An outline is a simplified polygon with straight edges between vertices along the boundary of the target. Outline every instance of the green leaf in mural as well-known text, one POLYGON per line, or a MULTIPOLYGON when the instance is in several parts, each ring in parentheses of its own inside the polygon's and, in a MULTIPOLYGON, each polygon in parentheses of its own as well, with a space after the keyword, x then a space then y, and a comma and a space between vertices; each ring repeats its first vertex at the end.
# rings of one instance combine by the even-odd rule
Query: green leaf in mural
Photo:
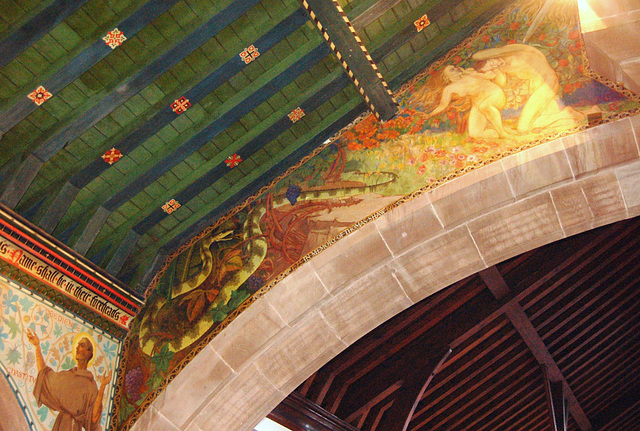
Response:
POLYGON ((47 406, 43 405, 37 411, 38 416, 40 420, 40 422, 44 422, 46 419, 49 412, 49 408, 47 406))
POLYGON ((18 350, 18 346, 14 346, 14 347, 8 349, 7 354, 7 362, 12 365, 16 364, 21 360, 22 356, 21 352, 18 350))
POLYGON ((150 387, 148 388, 155 388, 159 386, 162 382, 164 378, 164 374, 159 373, 155 373, 151 375, 148 386, 150 387))
POLYGON ((12 339, 20 332, 20 326, 13 316, 9 319, 5 319, 5 322, 9 330, 9 334, 12 339))
POLYGON ((54 331, 53 333, 55 337, 59 338, 62 334, 62 329, 59 324, 56 323, 54 327, 54 331))
POLYGON ((66 356, 64 361, 61 365, 61 368, 64 370, 68 370, 74 367, 75 366, 75 362, 74 361, 70 356, 66 356))
POLYGON ((249 293, 243 290, 236 290, 231 293, 230 299, 228 303, 228 308, 231 310, 235 309, 251 295, 249 293))
POLYGON ((28 312, 30 309, 34 304, 29 298, 25 296, 19 300, 20 305, 21 305, 23 313, 24 312, 28 312))
MULTIPOLYGON (((120 422, 124 422, 134 410, 135 409, 134 405, 130 404, 127 402, 125 397, 123 397, 119 407, 118 418, 120 422)), ((46 405, 42 407, 46 408, 46 405)))
POLYGON ((165 371, 168 369, 170 360, 174 357, 174 353, 169 350, 169 346, 165 345, 161 350, 152 357, 152 360, 155 365, 157 371, 165 371))
POLYGON ((230 310, 230 308, 226 305, 219 305, 215 308, 214 308, 210 311, 211 315, 212 318, 214 322, 220 322, 224 320, 227 316, 230 310))

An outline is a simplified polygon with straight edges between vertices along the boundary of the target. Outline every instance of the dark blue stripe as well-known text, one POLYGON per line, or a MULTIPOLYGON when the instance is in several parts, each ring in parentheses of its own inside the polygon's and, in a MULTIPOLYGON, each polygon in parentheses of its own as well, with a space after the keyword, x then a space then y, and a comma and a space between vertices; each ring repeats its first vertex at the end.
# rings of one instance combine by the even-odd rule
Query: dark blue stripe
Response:
POLYGON ((236 0, 236 1, 185 38, 163 55, 141 70, 138 74, 121 85, 95 105, 78 117, 61 131, 41 145, 34 153, 41 161, 47 161, 67 144, 75 139, 149 84, 162 74, 175 65, 196 49, 245 13, 261 0, 236 0))
POLYGON ((329 49, 326 44, 322 43, 291 66, 248 97, 241 103, 237 105, 219 117, 172 153, 131 183, 125 188, 112 197, 104 204, 105 208, 113 211, 181 162, 194 152, 263 102, 330 53, 329 49))
POLYGON ((0 69, 5 66, 56 26, 81 7, 88 0, 59 0, 48 6, 9 36, 0 42, 0 69))
POLYGON ((268 184, 275 178, 281 175, 324 142, 353 121, 363 112, 367 109, 367 105, 363 102, 351 110, 337 121, 328 126, 328 127, 280 162, 222 204, 217 207, 181 233, 177 235, 162 247, 160 250, 164 252, 170 252, 176 249, 195 235, 201 232, 215 221, 226 214, 230 210, 258 193, 264 186, 268 184))
MULTIPOLYGON (((90 46, 64 66, 52 76, 41 84, 49 91, 55 94, 63 89, 83 73, 89 69, 113 51, 101 38, 90 46)), ((153 0, 147 3, 126 19, 116 26, 127 38, 131 38, 139 31, 160 15, 171 8, 179 0, 153 0)), ((0 130, 7 131, 25 118, 38 107, 29 98, 23 97, 0 117, 0 130)))
MULTIPOLYGON (((293 125, 292 121, 286 116, 285 116, 249 142, 236 152, 244 160, 249 158, 267 144, 287 130, 293 125)), ((204 190, 224 176, 229 170, 224 162, 210 170, 174 197, 179 202, 188 202, 204 190)), ((351 82, 344 73, 327 85, 313 97, 300 105, 305 113, 310 113, 316 109, 344 88, 351 82)), ((160 209, 156 210, 135 226, 133 229, 137 232, 142 235, 169 215, 160 209)))
MULTIPOLYGON (((176 118, 178 114, 174 113, 170 106, 166 106, 136 130, 118 142, 114 147, 124 154, 128 154, 176 118)), ((236 75, 246 64, 236 55, 183 95, 194 105, 199 102, 225 82, 232 76, 236 75)), ((268 51, 277 43, 285 38, 307 21, 307 16, 303 9, 299 9, 281 22, 271 30, 253 43, 261 53, 268 51)), ((84 187, 96 178, 109 167, 102 159, 96 159, 81 171, 75 174, 69 181, 78 188, 84 187)))

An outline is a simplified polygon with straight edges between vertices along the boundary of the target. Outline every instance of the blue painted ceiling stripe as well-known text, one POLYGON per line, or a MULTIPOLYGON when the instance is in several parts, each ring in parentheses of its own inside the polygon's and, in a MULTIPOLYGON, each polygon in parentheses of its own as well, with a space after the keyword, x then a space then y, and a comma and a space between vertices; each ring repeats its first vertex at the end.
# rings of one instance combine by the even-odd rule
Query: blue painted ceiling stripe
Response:
POLYGON ((162 247, 160 251, 172 251, 212 224, 212 222, 223 216, 231 209, 258 193, 260 189, 300 161, 304 157, 344 127, 348 125, 358 117, 362 112, 367 110, 367 105, 363 102, 357 106, 288 156, 280 162, 222 204, 218 206, 191 226, 181 233, 177 235, 162 247))
POLYGON ((214 138, 223 131, 278 91, 331 52, 326 44, 322 43, 315 48, 283 72, 264 85, 260 90, 253 93, 242 102, 231 109, 215 120, 208 126, 186 142, 176 150, 115 195, 105 202, 104 207, 112 211, 127 201, 174 167, 202 146, 214 138))
POLYGON ((26 49, 52 30, 56 26, 85 4, 89 0, 58 0, 48 6, 9 36, 0 42, 0 68, 2 68, 12 61, 26 49))
MULTIPOLYGON (((41 83, 48 91, 55 95, 76 79, 83 73, 88 70, 113 51, 104 41, 100 38, 60 69, 48 79, 41 83)), ((129 39, 163 13, 170 9, 178 0, 151 0, 116 26, 129 39)), ((39 107, 26 97, 22 97, 17 103, 0 116, 0 130, 5 131, 9 130, 39 107)))
MULTIPOLYGON (((293 123, 286 115, 263 132, 250 141, 237 151, 237 154, 244 160, 248 159, 255 153, 291 127, 293 123)), ((189 201, 218 180, 229 171, 229 167, 223 162, 214 167, 174 197, 179 202, 184 203, 189 201)), ((335 79, 328 84, 313 97, 300 105, 304 112, 308 114, 316 109, 344 88, 351 82, 343 72, 335 79)), ((156 209, 148 216, 133 228, 138 234, 142 235, 169 215, 160 209, 156 209)))
MULTIPOLYGON (((118 149, 121 153, 128 154, 172 121, 178 116, 170 106, 166 106, 137 129, 114 145, 108 144, 118 149)), ((196 104, 247 65, 236 55, 183 95, 193 104, 196 104)), ((267 33, 253 43, 261 53, 266 52, 306 22, 308 18, 303 9, 299 9, 282 21, 267 33)), ((109 167, 102 159, 98 158, 70 179, 71 184, 79 188, 84 187, 96 178, 109 167)))
POLYGON ((123 103, 136 94, 163 73, 175 65, 196 49, 245 13, 261 0, 237 0, 193 32, 130 79, 122 84, 99 102, 80 115, 70 124, 39 147, 33 154, 43 161, 47 161, 67 144, 75 139, 123 103))

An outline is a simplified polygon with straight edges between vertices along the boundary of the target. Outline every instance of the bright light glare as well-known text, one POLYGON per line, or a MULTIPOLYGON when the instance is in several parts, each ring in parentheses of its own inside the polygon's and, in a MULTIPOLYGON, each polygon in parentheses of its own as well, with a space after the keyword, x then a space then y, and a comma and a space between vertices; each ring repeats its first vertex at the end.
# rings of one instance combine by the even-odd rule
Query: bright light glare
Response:
POLYGON ((255 431, 291 431, 290 429, 286 428, 279 424, 267 418, 265 418, 255 427, 255 431))

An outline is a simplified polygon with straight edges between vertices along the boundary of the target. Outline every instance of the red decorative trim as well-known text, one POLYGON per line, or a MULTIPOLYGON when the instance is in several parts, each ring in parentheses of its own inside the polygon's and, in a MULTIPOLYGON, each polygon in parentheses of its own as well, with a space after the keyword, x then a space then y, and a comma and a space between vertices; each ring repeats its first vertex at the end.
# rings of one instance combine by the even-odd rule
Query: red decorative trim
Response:
POLYGON ((288 118, 294 123, 295 123, 305 116, 305 112, 299 107, 295 108, 292 112, 288 114, 288 118))
POLYGON ((430 25, 431 22, 426 14, 424 14, 424 15, 414 22, 417 32, 419 32, 423 31, 426 27, 430 25))
POLYGON ((116 162, 122 157, 122 153, 118 150, 114 148, 112 148, 106 152, 100 157, 102 157, 104 161, 110 165, 116 162))
MULTIPOLYGON (((58 259, 78 273, 97 284, 110 293, 132 306, 134 308, 129 308, 121 307, 135 315, 139 309, 137 305, 81 269, 69 261, 63 258, 58 254, 34 239, 29 237, 29 241, 46 252, 46 255, 37 251, 19 239, 10 235, 2 230, 0 230, 0 235, 8 240, 29 250, 45 262, 76 281, 85 286, 105 299, 109 300, 109 297, 92 286, 85 283, 76 275, 63 268, 49 259, 47 255, 51 255, 58 259)), ((5 221, 0 218, 0 224, 22 237, 26 236, 5 221)))
POLYGON ((174 200, 176 199, 171 199, 162 206, 163 211, 164 211, 168 214, 170 214, 175 211, 182 206, 181 205, 178 201, 174 200))
POLYGON ((250 45, 250 46, 244 49, 239 55, 242 61, 246 64, 248 64, 255 60, 260 54, 257 48, 254 47, 254 45, 250 45))
POLYGON ((238 165, 242 162, 242 158, 236 153, 226 159, 225 162, 229 168, 233 168, 238 165))
POLYGON ((182 96, 176 100, 170 105, 173 111, 178 115, 184 112, 190 107, 191 107, 191 104, 187 98, 183 96, 182 96))
POLYGON ((125 41, 127 40, 122 31, 121 32, 118 28, 114 28, 114 29, 110 31, 102 38, 108 46, 112 49, 114 49, 119 46, 125 41))
POLYGON ((36 88, 33 92, 29 93, 27 97, 32 100, 35 104, 39 106, 52 97, 52 93, 48 91, 41 85, 36 88))

